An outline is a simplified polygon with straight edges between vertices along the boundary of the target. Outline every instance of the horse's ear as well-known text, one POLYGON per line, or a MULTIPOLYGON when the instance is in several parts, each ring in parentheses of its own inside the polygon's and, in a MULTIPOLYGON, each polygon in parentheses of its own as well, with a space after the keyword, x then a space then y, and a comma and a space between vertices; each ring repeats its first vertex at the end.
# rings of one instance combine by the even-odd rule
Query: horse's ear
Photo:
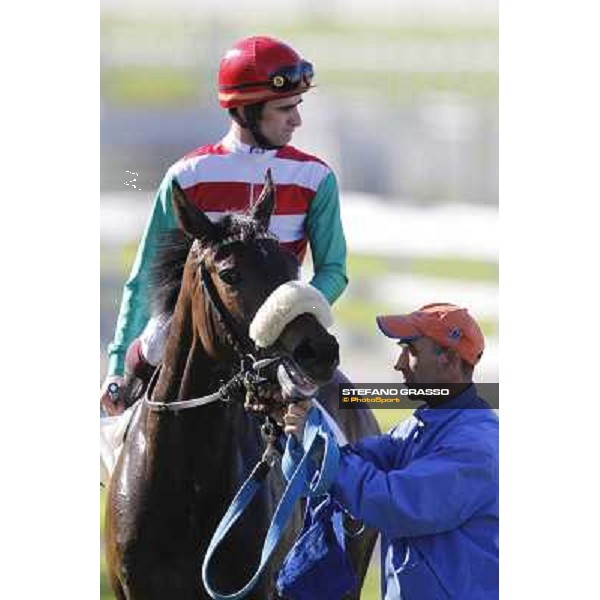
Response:
POLYGON ((270 220, 275 204, 275 188, 272 177, 271 169, 268 169, 265 176, 265 180, 263 189, 256 203, 252 208, 249 215, 259 222, 263 229, 268 230, 270 220))
POLYGON ((209 241, 214 239, 215 235, 215 227, 208 217, 200 210, 191 204, 187 199, 182 189, 175 178, 172 182, 173 209, 178 222, 183 231, 191 237, 201 240, 209 241))

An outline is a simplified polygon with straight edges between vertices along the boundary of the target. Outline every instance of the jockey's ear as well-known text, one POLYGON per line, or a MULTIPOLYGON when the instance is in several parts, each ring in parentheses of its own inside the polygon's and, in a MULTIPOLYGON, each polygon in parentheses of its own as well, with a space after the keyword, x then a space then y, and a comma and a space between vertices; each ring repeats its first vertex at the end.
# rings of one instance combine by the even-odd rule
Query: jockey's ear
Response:
POLYGON ((249 215, 259 222, 264 230, 268 230, 270 220, 275 204, 275 187, 272 178, 271 169, 268 169, 265 176, 265 180, 263 189, 257 201, 250 211, 249 215))
POLYGON ((194 206, 188 201, 182 189, 175 178, 173 179, 172 186, 173 209, 178 222, 183 231, 189 236, 193 238, 208 242, 214 240, 215 236, 215 227, 205 213, 194 206))

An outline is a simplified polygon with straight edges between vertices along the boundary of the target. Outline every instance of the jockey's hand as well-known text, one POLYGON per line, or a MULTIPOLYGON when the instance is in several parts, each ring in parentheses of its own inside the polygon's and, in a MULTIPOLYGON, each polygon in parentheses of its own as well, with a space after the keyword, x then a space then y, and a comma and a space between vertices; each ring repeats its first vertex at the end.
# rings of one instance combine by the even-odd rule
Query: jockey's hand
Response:
POLYGON ((294 435, 299 442, 302 442, 304 430, 307 414, 312 406, 312 400, 309 399, 294 403, 289 404, 283 419, 285 425, 284 432, 289 435, 294 435))
POLYGON ((107 376, 101 388, 100 402, 106 413, 110 416, 122 414, 125 409, 125 404, 122 396, 122 392, 124 384, 124 378, 121 376, 114 375, 116 376, 107 376), (116 400, 112 398, 109 393, 108 388, 111 383, 116 383, 119 387, 119 396, 116 400))

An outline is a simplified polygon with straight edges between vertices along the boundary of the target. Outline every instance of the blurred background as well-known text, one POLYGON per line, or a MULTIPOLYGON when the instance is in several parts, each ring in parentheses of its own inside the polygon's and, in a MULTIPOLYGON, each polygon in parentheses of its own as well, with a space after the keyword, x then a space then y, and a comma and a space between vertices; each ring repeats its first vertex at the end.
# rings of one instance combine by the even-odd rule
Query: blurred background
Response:
MULTIPOLYGON (((475 377, 478 381, 498 382, 498 9, 496 0, 252 0, 101 0, 101 269, 100 378, 106 367, 105 349, 113 334, 122 290, 157 187, 169 166, 192 148, 221 139, 228 127, 228 116, 216 103, 216 75, 221 55, 239 38, 263 33, 284 39, 315 65, 317 87, 306 95, 302 108, 303 125, 295 134, 293 144, 324 159, 335 169, 340 183, 342 216, 349 252, 349 287, 334 307, 343 371, 356 382, 399 381, 391 369, 398 347, 376 332, 375 315, 410 310, 435 300, 467 305, 483 327, 488 345, 475 377)), ((362 598, 378 598, 377 560, 362 598)), ((390 409, 377 411, 382 427, 390 427, 400 416, 390 409)), ((103 578, 102 597, 111 598, 103 578)), ((307 263, 304 276, 309 277, 312 269, 307 263)))

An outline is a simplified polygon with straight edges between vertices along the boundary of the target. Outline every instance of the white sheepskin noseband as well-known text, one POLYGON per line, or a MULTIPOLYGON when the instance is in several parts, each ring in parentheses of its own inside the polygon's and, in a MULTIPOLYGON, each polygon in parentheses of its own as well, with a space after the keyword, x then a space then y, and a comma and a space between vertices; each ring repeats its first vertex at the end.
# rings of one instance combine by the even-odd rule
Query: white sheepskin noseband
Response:
POLYGON ((266 348, 273 344, 278 338, 285 327, 298 316, 304 313, 309 313, 314 315, 321 325, 327 329, 332 326, 334 321, 330 305, 322 293, 309 284, 299 281, 291 281, 281 285, 274 290, 257 312, 250 326, 249 331, 250 338, 255 342, 258 347, 266 348))

